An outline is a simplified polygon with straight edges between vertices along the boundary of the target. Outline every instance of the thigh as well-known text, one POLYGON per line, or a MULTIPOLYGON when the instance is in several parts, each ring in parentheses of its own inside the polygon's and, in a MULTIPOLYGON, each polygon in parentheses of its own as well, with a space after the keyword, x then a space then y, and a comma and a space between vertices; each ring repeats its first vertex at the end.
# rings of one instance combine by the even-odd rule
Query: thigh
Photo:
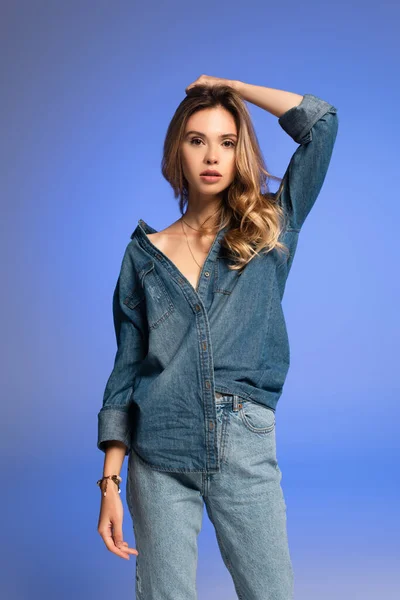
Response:
POLYGON ((201 528, 204 502, 197 484, 196 476, 201 478, 201 474, 179 474, 154 470, 131 450, 128 462, 128 473, 126 491, 127 503, 133 523, 136 548, 138 552, 136 559, 136 600, 197 600, 196 576, 198 553, 197 538, 201 528))
POLYGON ((281 485, 281 475, 276 456, 275 413, 268 407, 239 399, 243 403, 238 411, 232 411, 232 405, 217 407, 218 421, 224 427, 223 440, 224 450, 220 473, 210 474, 205 499, 207 513, 215 528, 222 557, 231 574, 239 598, 250 600, 291 600, 293 596, 293 573, 288 544, 286 516, 286 505, 281 485))

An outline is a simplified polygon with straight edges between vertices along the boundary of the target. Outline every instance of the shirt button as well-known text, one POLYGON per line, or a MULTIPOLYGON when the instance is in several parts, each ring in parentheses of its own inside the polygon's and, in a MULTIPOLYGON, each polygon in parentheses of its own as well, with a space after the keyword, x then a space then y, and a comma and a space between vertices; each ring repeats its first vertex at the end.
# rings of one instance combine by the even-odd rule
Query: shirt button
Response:
POLYGON ((205 384, 207 389, 211 388, 210 387, 210 381, 208 380, 206 380, 205 384))
POLYGON ((203 274, 207 277, 211 276, 209 275, 211 274, 207 271, 203 274))
POLYGON ((209 429, 212 430, 213 430, 214 426, 214 425, 213 421, 209 421, 209 429))
POLYGON ((196 311, 200 311, 201 309, 200 305, 198 304, 196 304, 195 307, 196 311))
POLYGON ((207 348, 207 343, 205 342, 203 342, 202 345, 203 350, 206 350, 207 348))

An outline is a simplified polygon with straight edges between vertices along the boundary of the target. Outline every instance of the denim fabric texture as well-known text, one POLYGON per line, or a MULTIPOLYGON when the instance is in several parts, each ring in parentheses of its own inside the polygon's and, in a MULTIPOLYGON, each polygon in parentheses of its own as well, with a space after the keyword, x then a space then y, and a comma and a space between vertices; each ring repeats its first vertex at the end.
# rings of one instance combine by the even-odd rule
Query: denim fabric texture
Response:
POLYGON ((305 94, 300 104, 284 113, 277 121, 299 146, 294 152, 283 178, 283 190, 280 201, 288 217, 288 224, 280 237, 291 252, 288 259, 274 250, 253 258, 240 275, 228 269, 229 258, 221 243, 227 228, 219 230, 201 270, 196 290, 171 260, 153 244, 147 234, 157 231, 140 218, 125 251, 113 298, 113 311, 117 348, 114 365, 106 385, 102 407, 98 414, 98 448, 105 451, 105 441, 118 440, 127 446, 126 455, 132 449, 152 468, 160 471, 216 473, 220 471, 221 459, 217 442, 217 414, 215 402, 216 393, 235 395, 245 401, 257 403, 275 412, 289 368, 290 354, 286 325, 281 303, 301 229, 320 192, 327 172, 338 130, 337 108, 312 94, 305 94))
POLYGON ((197 539, 202 527, 204 505, 215 532, 222 559, 232 578, 238 600, 293 600, 294 577, 288 541, 286 505, 281 484, 282 474, 279 468, 276 454, 275 411, 260 404, 241 399, 236 395, 219 397, 217 392, 215 401, 217 420, 217 440, 221 461, 221 470, 217 473, 171 473, 154 470, 133 451, 129 455, 126 488, 127 503, 133 523, 135 546, 138 551, 136 558, 135 600, 198 600, 196 584, 198 556, 197 539))

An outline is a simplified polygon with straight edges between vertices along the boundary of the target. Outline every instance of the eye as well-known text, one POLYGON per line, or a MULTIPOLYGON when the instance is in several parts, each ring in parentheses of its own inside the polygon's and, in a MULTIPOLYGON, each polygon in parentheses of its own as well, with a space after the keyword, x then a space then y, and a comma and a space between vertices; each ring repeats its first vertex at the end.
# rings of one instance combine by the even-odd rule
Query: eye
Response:
MULTIPOLYGON (((190 140, 190 144, 193 145, 200 145, 192 142, 198 141, 202 142, 203 141, 199 138, 193 138, 190 140)), ((228 146, 224 146, 229 148, 231 147, 235 147, 235 143, 230 140, 226 140, 222 143, 227 143, 232 145, 228 146)))

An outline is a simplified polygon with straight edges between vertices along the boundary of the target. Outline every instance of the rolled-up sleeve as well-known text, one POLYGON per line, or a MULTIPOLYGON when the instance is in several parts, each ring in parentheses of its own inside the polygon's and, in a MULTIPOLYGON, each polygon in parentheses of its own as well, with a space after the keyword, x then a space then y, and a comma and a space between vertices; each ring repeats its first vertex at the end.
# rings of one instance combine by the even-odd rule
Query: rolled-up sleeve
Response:
POLYGON ((135 275, 131 253, 128 245, 124 255, 119 276, 115 288, 113 296, 113 317, 117 348, 111 373, 107 381, 103 397, 103 404, 98 414, 98 430, 97 447, 104 452, 106 448, 106 442, 114 440, 123 442, 127 448, 125 454, 129 454, 131 443, 130 407, 133 393, 134 382, 138 367, 145 355, 145 338, 140 307, 141 295, 135 275), (137 302, 132 302, 133 297, 137 298, 137 302))
POLYGON ((305 94, 299 105, 288 110, 278 119, 279 124, 292 139, 300 145, 293 154, 278 191, 277 196, 288 217, 288 229, 299 231, 316 200, 324 182, 330 162, 338 130, 338 122, 337 109, 327 102, 311 94, 305 94))

